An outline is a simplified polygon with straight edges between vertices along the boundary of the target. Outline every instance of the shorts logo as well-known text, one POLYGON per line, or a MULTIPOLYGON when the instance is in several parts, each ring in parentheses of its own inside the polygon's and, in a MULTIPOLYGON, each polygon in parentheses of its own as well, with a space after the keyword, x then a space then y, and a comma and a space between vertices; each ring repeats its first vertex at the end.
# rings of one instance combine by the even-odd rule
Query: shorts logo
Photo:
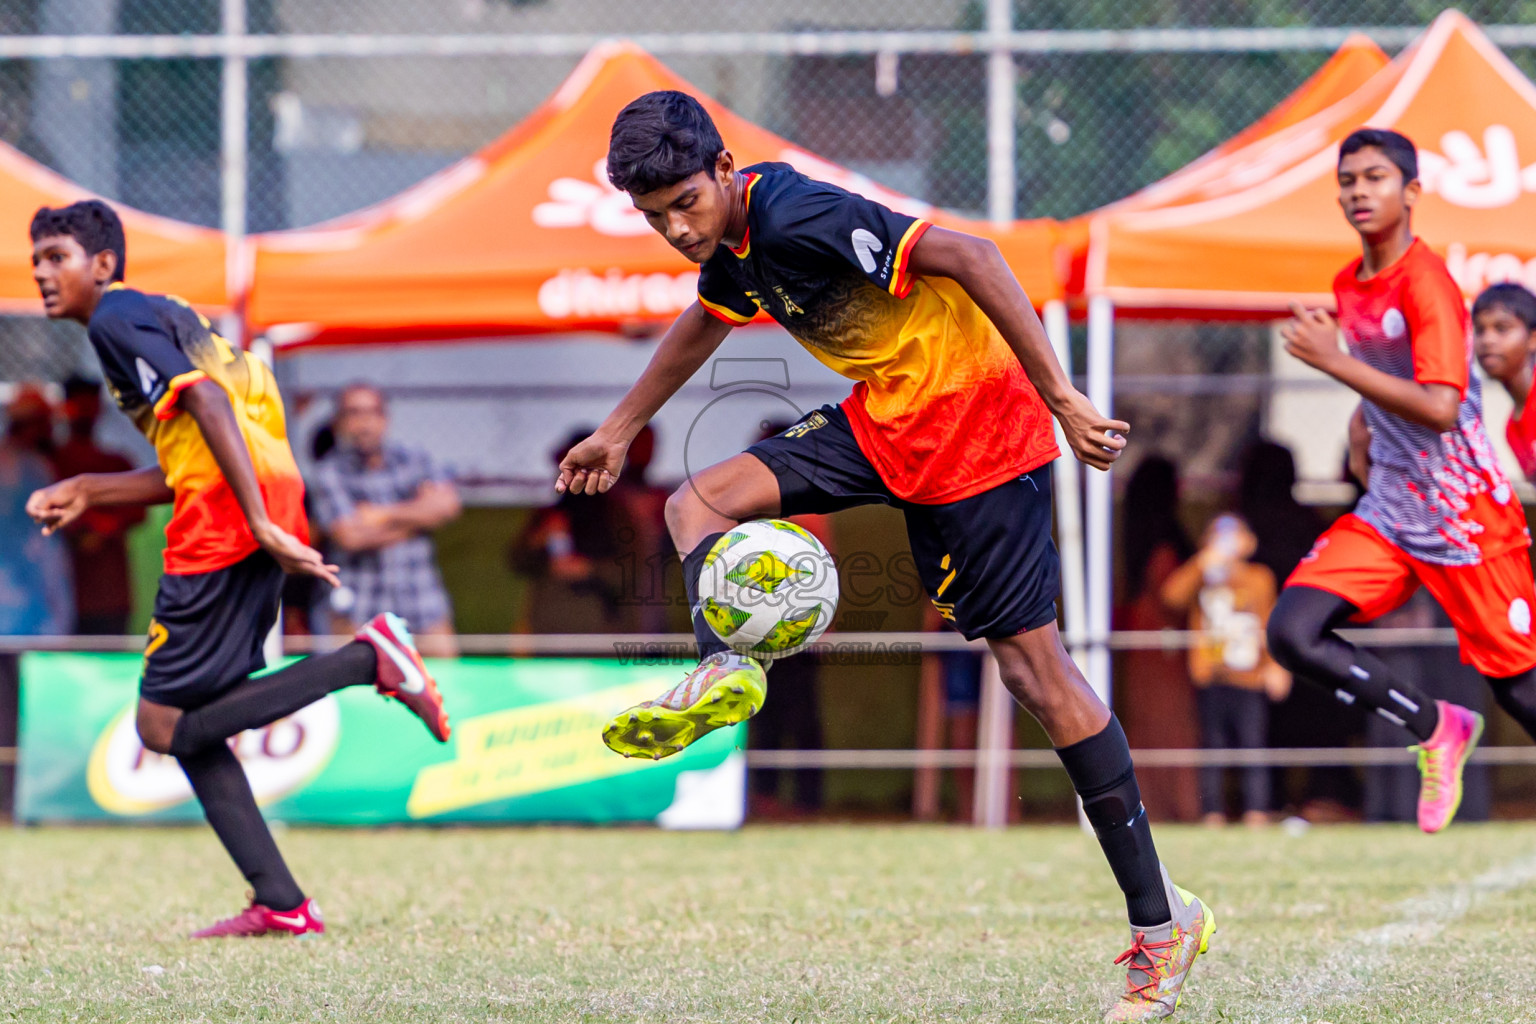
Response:
POLYGON ((874 273, 878 265, 874 255, 882 251, 884 247, 879 238, 867 229, 861 228, 855 228, 851 235, 851 242, 860 265, 866 273, 874 273))
POLYGON ((1299 561, 1303 564, 1314 562, 1319 558, 1322 551, 1329 543, 1329 538, 1323 537, 1317 541, 1309 552, 1299 561))
POLYGON ((1395 308, 1389 308, 1383 316, 1382 321, 1382 329, 1386 337, 1390 339, 1396 339, 1402 337, 1406 332, 1406 321, 1401 311, 1395 308))
POLYGON ((1508 612, 1508 620, 1511 627, 1515 632, 1523 636, 1530 636, 1532 625, 1532 612, 1529 604, 1524 598, 1518 598, 1511 602, 1508 612))
POLYGON ((932 603, 943 619, 950 621, 955 621, 955 602, 944 602, 939 600, 954 581, 958 573, 958 565, 951 569, 952 555, 946 554, 940 562, 940 570, 949 572, 938 587, 932 598, 932 603))
POLYGON ((148 638, 144 655, 146 660, 168 641, 168 629, 162 624, 152 618, 149 623, 148 638))
POLYGON ((828 421, 822 413, 814 412, 803 421, 792 426, 783 432, 782 437, 796 439, 803 437, 810 432, 826 425, 828 421))

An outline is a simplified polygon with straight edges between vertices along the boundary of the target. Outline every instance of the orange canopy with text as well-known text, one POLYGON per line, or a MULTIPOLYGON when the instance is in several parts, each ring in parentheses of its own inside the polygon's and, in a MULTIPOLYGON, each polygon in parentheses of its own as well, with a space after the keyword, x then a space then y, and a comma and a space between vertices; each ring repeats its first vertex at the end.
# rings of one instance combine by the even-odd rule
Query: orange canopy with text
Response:
POLYGON ((795 147, 702 95, 655 59, 630 44, 610 44, 594 49, 555 94, 524 122, 478 153, 382 204, 315 228, 274 233, 254 238, 253 276, 245 309, 249 322, 279 345, 482 336, 509 333, 621 328, 635 323, 669 320, 695 300, 697 269, 665 243, 607 180, 604 167, 612 119, 626 103, 653 89, 683 89, 701 98, 740 166, 767 160, 787 161, 808 175, 841 185, 899 210, 994 238, 1035 303, 1042 304, 1062 296, 1054 222, 1024 222, 1000 229, 946 215, 795 147))
POLYGON ((1536 89, 1463 14, 1446 12, 1402 54, 1347 98, 1230 157, 1222 174, 1245 187, 1198 201, 1149 210, 1108 210, 1093 220, 1085 289, 1123 307, 1162 310, 1283 311, 1291 299, 1327 303, 1332 277, 1359 252, 1359 241, 1338 210, 1335 174, 1339 141, 1361 125, 1400 130, 1418 145, 1424 193, 1414 213, 1414 231, 1447 259, 1453 274, 1469 297, 1497 279, 1536 283, 1536 89))
POLYGON ((1199 201, 1241 187, 1229 174, 1235 158, 1251 145, 1289 128, 1348 96, 1388 64, 1390 59, 1368 36, 1353 33, 1323 65, 1268 113, 1228 140, 1177 171, 1101 209, 1065 222, 1062 227, 1063 244, 1070 250, 1072 262, 1069 290, 1076 295, 1082 291, 1092 219, 1106 214, 1165 207, 1199 201))
MULTIPOLYGON (((209 314, 217 314, 227 310, 225 239, 220 231, 171 220, 114 204, 123 222, 127 247, 127 281, 142 290, 176 294, 209 314)), ((95 196, 5 144, 0 142, 0 314, 42 316, 42 307, 32 275, 29 224, 40 206, 58 207, 95 196)))

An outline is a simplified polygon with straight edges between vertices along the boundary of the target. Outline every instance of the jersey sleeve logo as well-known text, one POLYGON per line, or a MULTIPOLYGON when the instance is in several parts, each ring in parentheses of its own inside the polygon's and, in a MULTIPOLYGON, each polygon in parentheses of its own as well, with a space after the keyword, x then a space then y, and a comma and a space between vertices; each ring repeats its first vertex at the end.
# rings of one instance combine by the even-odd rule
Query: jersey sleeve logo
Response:
POLYGON ((851 242, 860 265, 866 273, 874 273, 878 265, 874 254, 881 252, 884 246, 878 237, 865 228, 855 228, 851 235, 851 242))
POLYGON ((1382 330, 1386 337, 1394 340, 1403 336, 1406 332, 1406 321, 1401 311, 1396 308, 1389 308, 1382 318, 1382 330))
POLYGON ((160 383, 158 375, 152 367, 141 357, 135 358, 135 364, 139 379, 140 390, 145 397, 153 400, 156 390, 160 383))

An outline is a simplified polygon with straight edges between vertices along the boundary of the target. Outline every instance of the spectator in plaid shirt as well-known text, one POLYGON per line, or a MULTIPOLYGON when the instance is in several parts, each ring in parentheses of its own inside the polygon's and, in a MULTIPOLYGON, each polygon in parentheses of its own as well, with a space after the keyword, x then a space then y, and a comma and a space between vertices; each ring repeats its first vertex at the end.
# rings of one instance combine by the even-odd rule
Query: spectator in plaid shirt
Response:
POLYGON ((342 587, 331 594, 332 631, 348 635, 381 611, 392 610, 406 619, 423 654, 448 657, 455 653, 451 606, 437 567, 430 533, 459 516, 462 507, 456 487, 424 450, 386 441, 388 417, 383 393, 369 384, 353 384, 338 397, 335 421, 336 447, 318 462, 312 489, 315 517, 330 542, 332 556, 340 568, 342 587))

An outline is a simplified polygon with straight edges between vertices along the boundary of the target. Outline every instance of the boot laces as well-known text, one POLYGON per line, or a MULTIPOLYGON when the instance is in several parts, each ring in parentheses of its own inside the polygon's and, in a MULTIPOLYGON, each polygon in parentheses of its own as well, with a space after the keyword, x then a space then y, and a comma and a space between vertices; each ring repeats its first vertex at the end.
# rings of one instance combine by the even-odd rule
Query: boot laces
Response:
POLYGON ((1164 978, 1167 964, 1178 944, 1177 937, 1155 942, 1147 942, 1144 932, 1139 931, 1134 934, 1133 944, 1115 959, 1115 965, 1128 965, 1128 971, 1142 971, 1147 980, 1142 985, 1131 985, 1128 975, 1125 998, 1141 997, 1145 999, 1153 998, 1146 990, 1156 988, 1164 978), (1143 957, 1144 963, 1136 961, 1138 956, 1143 957))
POLYGON ((1422 778, 1422 789, 1424 799, 1430 802, 1438 801, 1447 780, 1447 749, 1443 747, 1431 748, 1417 745, 1414 749, 1418 756, 1418 765, 1422 778))

